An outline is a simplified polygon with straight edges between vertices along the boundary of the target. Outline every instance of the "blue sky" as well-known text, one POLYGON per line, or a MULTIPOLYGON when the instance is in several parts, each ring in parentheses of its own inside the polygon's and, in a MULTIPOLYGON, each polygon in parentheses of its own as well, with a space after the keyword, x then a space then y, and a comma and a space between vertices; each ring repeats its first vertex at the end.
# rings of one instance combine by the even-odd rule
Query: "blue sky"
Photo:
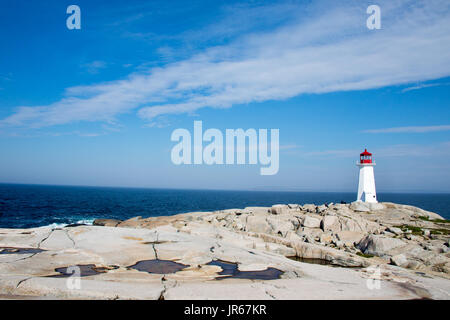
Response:
POLYGON ((19 0, 0 4, 0 145, 0 182, 53 184, 185 188, 302 190, 313 191, 356 191, 358 170, 354 163, 364 147, 373 153, 377 163, 375 174, 378 191, 450 192, 450 4, 446 1, 376 1, 381 8, 382 26, 381 30, 368 30, 366 25, 368 1, 135 1, 25 1, 19 0), (203 120, 203 128, 265 128, 280 129, 280 170, 276 176, 259 176, 259 165, 229 166, 175 166, 170 159, 170 152, 175 143, 169 140, 175 128, 193 129, 193 120, 203 120), (81 30, 68 30, 66 8, 75 3, 81 8, 81 30))

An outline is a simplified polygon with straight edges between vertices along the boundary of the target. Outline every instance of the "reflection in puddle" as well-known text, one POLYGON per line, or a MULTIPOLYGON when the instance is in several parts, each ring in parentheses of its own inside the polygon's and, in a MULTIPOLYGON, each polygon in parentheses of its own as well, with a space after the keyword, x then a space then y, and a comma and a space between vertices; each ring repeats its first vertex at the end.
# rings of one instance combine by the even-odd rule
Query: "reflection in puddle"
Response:
POLYGON ((68 267, 66 267, 56 268, 55 271, 61 274, 57 275, 52 275, 47 277, 51 277, 59 278, 63 277, 69 277, 73 275, 82 277, 96 275, 98 274, 105 273, 110 270, 113 270, 118 268, 117 266, 105 267, 97 267, 93 264, 89 264, 85 265, 79 265, 68 267), (74 267, 78 267, 80 271, 80 274, 74 274, 74 267))
POLYGON ((184 269, 188 267, 188 265, 186 265, 172 261, 168 260, 152 259, 154 260, 145 260, 139 261, 134 265, 127 268, 129 269, 133 269, 144 272, 159 274, 166 274, 175 273, 184 269))
POLYGON ((239 271, 237 263, 232 263, 219 260, 215 260, 208 263, 207 265, 213 265, 218 266, 222 268, 222 271, 218 274, 224 276, 215 278, 219 280, 230 278, 248 279, 257 280, 270 280, 279 279, 283 272, 275 268, 270 267, 264 270, 252 271, 239 271))
POLYGON ((26 248, 6 247, 0 247, 0 254, 36 254, 45 251, 45 250, 37 248, 26 248))

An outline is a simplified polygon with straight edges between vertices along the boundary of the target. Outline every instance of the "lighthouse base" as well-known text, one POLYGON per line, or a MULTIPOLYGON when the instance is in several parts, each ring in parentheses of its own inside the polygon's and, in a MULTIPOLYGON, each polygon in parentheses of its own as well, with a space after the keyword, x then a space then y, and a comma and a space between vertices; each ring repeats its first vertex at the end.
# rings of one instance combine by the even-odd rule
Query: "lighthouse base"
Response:
POLYGON ((376 191, 375 186, 374 172, 373 167, 374 164, 359 164, 360 169, 359 176, 359 181, 358 190, 357 201, 372 203, 377 203, 376 191))
POLYGON ((360 198, 359 196, 357 202, 377 203, 378 203, 377 199, 375 194, 369 194, 363 193, 360 198))

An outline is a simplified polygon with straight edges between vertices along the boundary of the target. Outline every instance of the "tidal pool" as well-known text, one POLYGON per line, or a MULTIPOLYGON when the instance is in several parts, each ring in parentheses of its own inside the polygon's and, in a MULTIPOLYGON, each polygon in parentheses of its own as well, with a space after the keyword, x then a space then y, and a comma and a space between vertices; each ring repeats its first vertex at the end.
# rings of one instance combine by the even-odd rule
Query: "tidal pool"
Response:
POLYGON ((360 267, 344 266, 338 265, 324 259, 312 258, 303 258, 295 256, 289 256, 291 257, 287 257, 287 258, 292 260, 301 262, 306 263, 313 264, 324 265, 337 268, 358 268, 360 267))
POLYGON ((7 247, 0 247, 0 254, 36 254, 45 251, 45 250, 37 248, 27 248, 7 247))
POLYGON ((221 267, 222 271, 217 274, 224 276, 222 277, 217 277, 216 280, 221 280, 231 278, 247 279, 258 280, 270 280, 279 279, 283 272, 283 271, 270 267, 264 270, 248 271, 240 271, 238 268, 238 264, 219 260, 213 260, 206 265, 213 265, 221 267))
POLYGON ((110 271, 108 270, 113 270, 118 268, 117 266, 103 267, 97 267, 93 264, 88 264, 84 265, 79 265, 64 267, 56 268, 55 271, 61 274, 57 275, 52 275, 47 277, 55 277, 59 278, 63 277, 78 276, 82 277, 96 275, 110 271), (78 267, 80 272, 80 274, 74 274, 76 273, 74 267, 78 267))
POLYGON ((151 260, 145 260, 139 261, 133 265, 128 267, 128 269, 134 269, 139 271, 157 274, 167 274, 176 273, 190 266, 186 265, 172 261, 168 260, 153 259, 151 260))

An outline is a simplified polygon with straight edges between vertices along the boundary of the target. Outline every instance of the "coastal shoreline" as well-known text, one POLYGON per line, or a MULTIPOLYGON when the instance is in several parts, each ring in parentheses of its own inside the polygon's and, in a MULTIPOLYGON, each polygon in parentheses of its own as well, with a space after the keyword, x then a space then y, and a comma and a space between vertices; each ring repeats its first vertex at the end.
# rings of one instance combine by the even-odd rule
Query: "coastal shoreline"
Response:
POLYGON ((389 203, 369 204, 356 202, 351 204, 305 205, 294 204, 203 212, 194 212, 169 216, 145 218, 137 217, 123 221, 111 219, 96 219, 93 226, 75 225, 60 228, 0 229, 0 293, 1 297, 76 299, 401 299, 450 299, 450 255, 448 250, 450 225, 440 215, 414 207, 389 203), (69 268, 74 266, 80 269, 80 288, 74 288, 67 284, 73 280, 69 268))

